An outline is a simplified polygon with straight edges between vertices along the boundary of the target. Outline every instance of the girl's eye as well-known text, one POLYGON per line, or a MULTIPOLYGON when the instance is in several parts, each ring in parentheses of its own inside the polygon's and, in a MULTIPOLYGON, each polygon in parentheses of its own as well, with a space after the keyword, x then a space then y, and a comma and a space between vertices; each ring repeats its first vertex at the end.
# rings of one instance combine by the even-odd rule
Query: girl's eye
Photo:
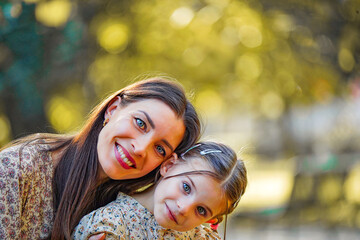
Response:
POLYGON ((162 146, 158 145, 157 147, 156 145, 156 150, 163 156, 165 157, 166 156, 166 152, 164 148, 162 146))
POLYGON ((199 206, 198 208, 197 206, 197 209, 198 213, 202 216, 206 216, 206 212, 205 208, 199 206))
POLYGON ((191 190, 190 186, 186 183, 183 183, 183 188, 186 193, 189 194, 191 190))
POLYGON ((142 120, 139 118, 135 118, 137 126, 142 130, 146 131, 147 127, 146 129, 146 123, 142 120))

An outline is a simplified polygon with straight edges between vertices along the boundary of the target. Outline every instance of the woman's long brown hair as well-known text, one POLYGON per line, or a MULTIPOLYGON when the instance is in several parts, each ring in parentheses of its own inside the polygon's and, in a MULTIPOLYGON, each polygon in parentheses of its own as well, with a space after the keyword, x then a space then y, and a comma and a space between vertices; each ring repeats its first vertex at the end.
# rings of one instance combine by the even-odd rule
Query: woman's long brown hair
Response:
POLYGON ((96 107, 91 113, 85 125, 79 133, 75 135, 37 134, 26 137, 22 139, 15 140, 11 145, 18 144, 30 144, 37 139, 46 139, 47 143, 51 144, 50 152, 60 152, 60 158, 56 159, 53 180, 53 195, 55 216, 54 223, 51 235, 51 239, 70 239, 72 232, 82 217, 97 208, 106 204, 115 199, 118 192, 121 191, 130 194, 142 187, 146 186, 155 182, 158 168, 141 178, 125 180, 115 180, 109 179, 101 182, 97 179, 99 166, 97 151, 97 146, 98 136, 103 126, 104 116, 106 110, 109 103, 117 96, 121 96, 121 103, 123 106, 140 100, 155 99, 162 101, 170 107, 179 118, 183 119, 185 127, 185 131, 183 139, 175 150, 175 152, 180 153, 186 150, 198 140, 201 130, 199 118, 193 106, 186 98, 183 88, 177 83, 162 77, 157 77, 140 81, 126 87, 111 95, 96 107))

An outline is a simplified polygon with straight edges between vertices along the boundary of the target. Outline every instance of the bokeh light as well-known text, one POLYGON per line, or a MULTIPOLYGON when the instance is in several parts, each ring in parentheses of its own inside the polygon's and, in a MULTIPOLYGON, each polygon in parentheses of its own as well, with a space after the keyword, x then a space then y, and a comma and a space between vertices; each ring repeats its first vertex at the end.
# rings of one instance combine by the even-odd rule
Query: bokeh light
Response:
POLYGON ((50 27, 59 27, 65 24, 69 18, 72 8, 72 4, 74 4, 67 0, 54 0, 50 1, 40 1, 36 7, 36 12, 35 12, 37 20, 43 24, 50 27))
POLYGON ((112 54, 118 53, 122 51, 126 48, 129 38, 129 32, 128 28, 125 24, 118 20, 115 20, 109 19, 105 21, 99 27, 97 31, 97 39, 100 46, 110 53, 114 53, 112 54))
POLYGON ((223 110, 223 98, 215 91, 211 89, 204 89, 196 94, 195 104, 196 108, 208 118, 213 118, 221 114, 223 110))
POLYGON ((10 123, 7 117, 3 115, 0 115, 0 144, 3 145, 8 142, 10 141, 11 137, 10 123))
POLYGON ((177 28, 182 28, 186 26, 190 23, 194 16, 194 12, 190 8, 186 7, 180 7, 173 12, 170 18, 170 20, 173 26, 177 28))

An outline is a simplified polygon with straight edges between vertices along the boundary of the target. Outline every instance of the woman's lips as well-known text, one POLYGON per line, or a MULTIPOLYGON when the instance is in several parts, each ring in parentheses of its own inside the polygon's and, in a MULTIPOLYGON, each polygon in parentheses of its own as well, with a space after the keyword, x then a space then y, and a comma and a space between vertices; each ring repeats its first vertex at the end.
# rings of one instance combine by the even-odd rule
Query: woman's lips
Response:
POLYGON ((115 152, 115 156, 117 160, 123 168, 128 169, 132 168, 136 168, 136 164, 132 157, 130 155, 123 147, 116 143, 115 144, 114 150, 115 152))
POLYGON ((175 217, 165 202, 165 205, 168 211, 168 217, 177 224, 178 224, 178 223, 175 217))

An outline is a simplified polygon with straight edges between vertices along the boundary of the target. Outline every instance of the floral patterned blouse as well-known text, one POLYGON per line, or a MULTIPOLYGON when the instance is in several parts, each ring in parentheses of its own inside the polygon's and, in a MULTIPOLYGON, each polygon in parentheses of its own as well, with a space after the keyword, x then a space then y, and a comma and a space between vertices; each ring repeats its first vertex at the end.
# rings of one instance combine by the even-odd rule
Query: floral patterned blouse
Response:
POLYGON ((0 152, 0 239, 42 239, 48 237, 52 228, 53 218, 52 177, 53 173, 53 161, 49 153, 40 150, 47 150, 48 146, 39 142, 34 142, 23 147, 20 145, 9 147, 0 152))
POLYGON ((107 240, 112 239, 119 239, 123 240, 128 239, 141 239, 145 240, 152 239, 205 239, 221 239, 217 232, 208 227, 202 225, 186 232, 179 232, 174 230, 162 228, 156 221, 154 215, 133 198, 123 193, 119 193, 116 200, 103 207, 96 210, 83 217, 75 229, 72 238, 75 239, 87 239, 91 236, 98 233, 105 232, 107 240))

